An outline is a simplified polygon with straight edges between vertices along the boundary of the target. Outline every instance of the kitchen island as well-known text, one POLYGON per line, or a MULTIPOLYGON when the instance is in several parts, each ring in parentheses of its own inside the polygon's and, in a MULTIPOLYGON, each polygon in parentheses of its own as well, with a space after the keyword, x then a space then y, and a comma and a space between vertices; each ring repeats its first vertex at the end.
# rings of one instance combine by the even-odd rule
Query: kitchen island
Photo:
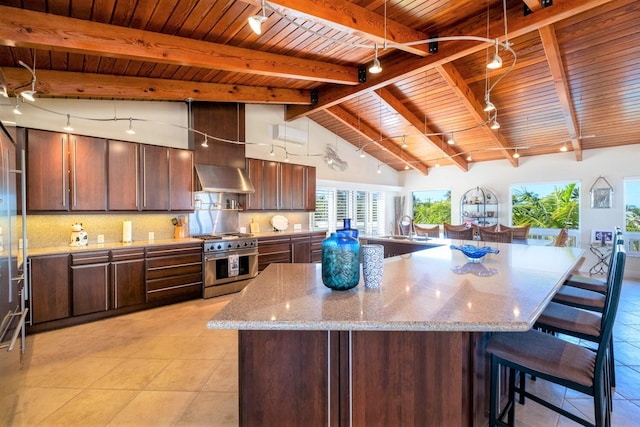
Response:
POLYGON ((239 416, 241 425, 306 425, 332 426, 409 425, 467 426, 486 424, 489 364, 483 347, 489 333, 495 331, 525 331, 529 329, 582 255, 581 249, 501 244, 493 244, 501 253, 487 255, 481 264, 469 264, 461 252, 442 246, 385 260, 383 285, 379 290, 365 289, 362 283, 350 291, 333 291, 322 285, 320 264, 272 264, 207 324, 210 329, 239 329, 239 416))

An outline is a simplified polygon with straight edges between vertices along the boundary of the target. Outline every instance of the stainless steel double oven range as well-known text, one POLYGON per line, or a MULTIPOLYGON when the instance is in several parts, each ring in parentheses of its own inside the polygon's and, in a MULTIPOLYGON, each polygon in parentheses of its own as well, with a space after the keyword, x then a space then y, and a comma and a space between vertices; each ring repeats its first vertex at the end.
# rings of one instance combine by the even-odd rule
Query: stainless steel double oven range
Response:
POLYGON ((257 239, 249 234, 237 233, 215 235, 192 235, 191 238, 198 238, 203 240, 203 298, 210 298, 239 291, 258 275, 258 244, 257 239))

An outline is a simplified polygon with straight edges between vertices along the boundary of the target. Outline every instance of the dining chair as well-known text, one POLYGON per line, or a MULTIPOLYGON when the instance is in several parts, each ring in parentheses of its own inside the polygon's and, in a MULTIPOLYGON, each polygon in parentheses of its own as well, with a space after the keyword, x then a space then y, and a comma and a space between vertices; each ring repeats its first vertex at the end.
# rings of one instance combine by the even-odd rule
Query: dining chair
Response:
POLYGON ((490 405, 490 415, 489 426, 513 426, 515 418, 515 396, 516 392, 582 425, 598 427, 610 427, 609 385, 607 379, 608 371, 606 361, 619 300, 626 255, 624 247, 620 247, 616 254, 612 285, 602 315, 600 331, 595 350, 562 339, 555 336, 532 329, 526 332, 502 332, 492 335, 487 342, 486 350, 491 356, 490 405), (548 381, 591 396, 594 403, 595 424, 550 402, 539 396, 515 386, 515 376, 517 371, 548 381), (500 370, 501 366, 509 369, 508 386, 508 400, 504 409, 498 408, 498 394, 500 370))
MULTIPOLYGON (((564 285, 597 292, 605 294, 608 288, 607 279, 602 279, 584 276, 577 274, 571 274, 564 283, 564 285)), ((615 257, 615 251, 618 244, 622 238, 622 231, 621 227, 617 226, 615 228, 612 244, 612 252, 609 258, 612 261, 615 257)))
POLYGON ((499 229, 500 231, 507 230, 511 230, 513 234, 513 240, 524 241, 528 239, 530 228, 529 224, 522 226, 511 227, 500 224, 499 229))
POLYGON ((414 229, 417 236, 421 236, 432 237, 436 238, 440 237, 440 226, 436 225, 432 227, 422 227, 415 224, 414 225, 414 229))
POLYGON ((446 238, 450 239, 473 240, 473 229, 464 227, 463 229, 458 226, 449 227, 445 222, 444 227, 444 233, 446 238))
POLYGON ((559 232, 554 242, 554 246, 557 247, 563 247, 566 245, 568 238, 568 231, 565 227, 559 231, 559 232))
POLYGON ((510 230, 499 231, 495 231, 485 230, 484 227, 480 227, 479 231, 480 235, 480 240, 490 242, 508 243, 512 243, 513 239, 513 232, 510 230))

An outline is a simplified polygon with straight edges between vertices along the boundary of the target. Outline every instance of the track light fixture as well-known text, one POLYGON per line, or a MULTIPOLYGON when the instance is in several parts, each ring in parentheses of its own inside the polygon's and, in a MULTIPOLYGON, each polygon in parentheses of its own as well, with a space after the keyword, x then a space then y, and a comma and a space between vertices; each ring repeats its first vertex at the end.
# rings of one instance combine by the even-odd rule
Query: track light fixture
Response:
POLYGON ((407 148, 408 145, 406 141, 406 135, 403 135, 402 139, 402 143, 401 148, 407 148))
POLYGON ((205 133, 205 137, 204 140, 201 144, 202 147, 207 148, 208 148, 208 137, 205 133))
POLYGON ((20 111, 19 106, 19 99, 16 95, 16 102, 15 106, 13 110, 13 113, 16 115, 20 115, 24 114, 20 111))
POLYGON ((491 61, 487 64, 487 68, 492 70, 501 68, 503 63, 501 58, 498 53, 498 41, 496 38, 495 43, 495 52, 493 57, 491 61))
POLYGON ((450 145, 455 145, 455 141, 454 139, 453 132, 452 132, 450 137, 447 141, 447 144, 450 145))
POLYGON ((492 130, 496 130, 500 128, 501 127, 499 123, 498 121, 497 123, 497 112, 494 116, 491 124, 490 127, 492 130))
POLYGON ((490 101, 489 96, 487 93, 486 100, 486 106, 485 104, 484 111, 486 112, 490 112, 496 110, 496 108, 494 104, 490 101))
POLYGON ((127 134, 132 135, 136 133, 134 129, 133 131, 132 124, 132 119, 130 116, 129 121, 129 127, 126 131, 127 134))
POLYGON ((374 49, 375 55, 372 66, 369 68, 369 72, 373 74, 377 74, 383 71, 382 70, 381 64, 378 58, 378 49, 377 44, 374 44, 374 49))
POLYGON ((516 159, 520 158, 520 153, 519 155, 518 150, 519 149, 515 148, 515 151, 512 157, 516 159))
POLYGON ((63 128, 63 130, 68 131, 72 131, 75 129, 71 126, 70 121, 70 114, 67 114, 67 120, 66 124, 63 128))
POLYGON ((472 154, 469 154, 466 159, 468 162, 471 162, 473 159, 471 155, 472 154))
POLYGON ((285 162, 289 162, 290 161, 289 157, 288 152, 285 152, 285 162))
POLYGON ((25 68, 30 72, 32 76, 31 85, 31 90, 25 90, 20 92, 20 95, 25 99, 31 102, 36 102, 34 97, 37 92, 35 89, 36 78, 35 71, 35 60, 34 63, 34 68, 32 68, 27 65, 23 61, 19 60, 19 64, 25 68))
POLYGON ((567 149, 566 140, 563 144, 563 145, 560 149, 561 152, 565 152, 569 149, 567 149))
POLYGON ((262 31, 261 25, 267 21, 265 10, 265 2, 266 1, 262 0, 262 6, 261 15, 253 15, 248 18, 248 23, 251 28, 256 35, 261 35, 262 31))
POLYGON ((381 167, 380 162, 377 167, 377 174, 381 174, 381 167))
POLYGON ((405 164, 404 169, 405 170, 409 170, 410 168, 411 167, 407 164, 405 164))
POLYGON ((366 156, 366 155, 363 148, 359 151, 361 151, 360 153, 360 157, 363 158, 367 157, 366 156))
POLYGON ((275 156, 274 147, 272 143, 271 147, 270 156, 275 156))
POLYGON ((439 160, 436 160, 436 162, 435 167, 437 168, 441 167, 440 166, 439 160))

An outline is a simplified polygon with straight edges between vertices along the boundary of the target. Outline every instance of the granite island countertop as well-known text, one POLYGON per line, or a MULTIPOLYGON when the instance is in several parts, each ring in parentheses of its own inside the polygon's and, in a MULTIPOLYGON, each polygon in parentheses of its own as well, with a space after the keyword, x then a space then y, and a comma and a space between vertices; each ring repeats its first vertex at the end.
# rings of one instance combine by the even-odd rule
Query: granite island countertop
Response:
POLYGON ((347 291, 333 291, 322 284, 320 264, 272 264, 229 302, 207 325, 210 329, 278 330, 469 331, 525 331, 530 328, 583 254, 583 250, 575 248, 561 248, 493 243, 493 247, 500 249, 500 254, 488 254, 480 264, 469 263, 464 255, 446 245, 386 259, 384 265, 383 284, 379 290, 365 289, 362 278, 357 287, 347 291))

